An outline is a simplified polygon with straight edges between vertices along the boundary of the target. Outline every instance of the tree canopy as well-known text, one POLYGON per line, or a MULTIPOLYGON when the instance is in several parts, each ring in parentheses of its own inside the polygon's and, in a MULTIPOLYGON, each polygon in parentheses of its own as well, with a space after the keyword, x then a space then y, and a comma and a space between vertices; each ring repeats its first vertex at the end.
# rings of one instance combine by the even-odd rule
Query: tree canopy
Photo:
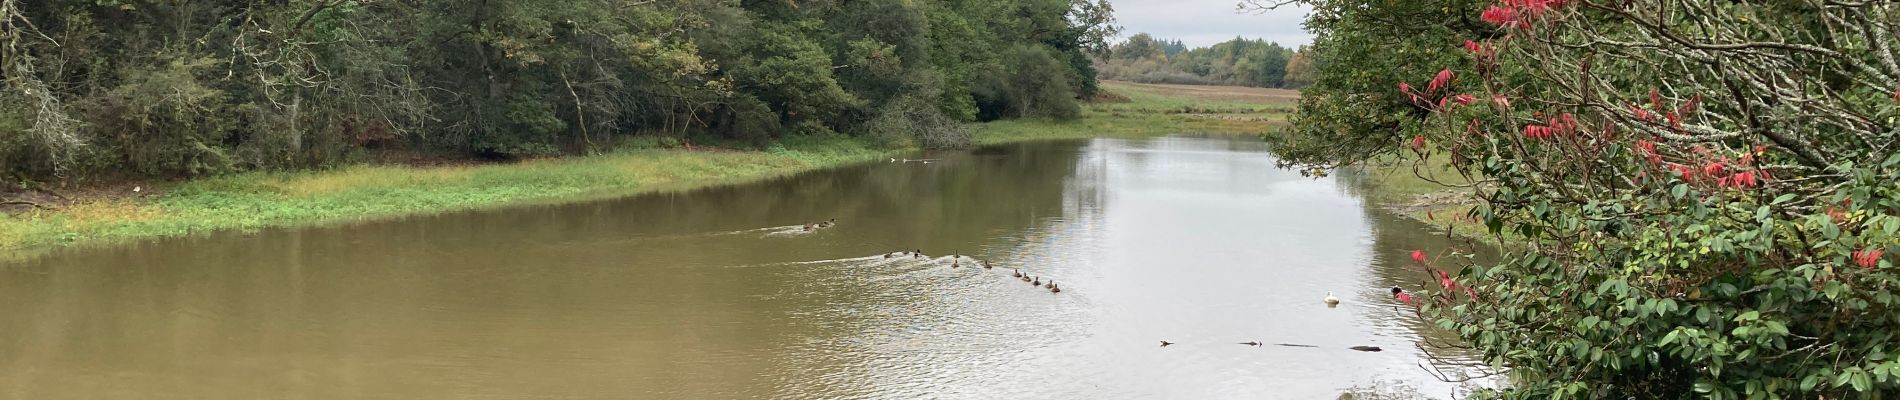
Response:
POLYGON ((581 0, 553 2, 522 0, 300 0, 193 2, 122 0, 0 0, 0 79, 0 159, 8 176, 34 178, 215 174, 232 170, 311 167, 359 159, 374 148, 511 158, 595 151, 627 137, 646 135, 758 143, 786 135, 848 134, 941 146, 959 145, 963 123, 981 118, 1074 115, 1075 99, 1096 90, 1090 55, 1102 52, 1116 29, 1106 0, 581 0))
POLYGON ((1167 83, 1269 87, 1294 87, 1298 85, 1286 80, 1288 64, 1294 56, 1293 50, 1262 40, 1238 38, 1207 47, 1188 49, 1178 40, 1159 40, 1146 33, 1140 33, 1112 46, 1108 56, 1097 60, 1103 78, 1148 83, 1167 83))

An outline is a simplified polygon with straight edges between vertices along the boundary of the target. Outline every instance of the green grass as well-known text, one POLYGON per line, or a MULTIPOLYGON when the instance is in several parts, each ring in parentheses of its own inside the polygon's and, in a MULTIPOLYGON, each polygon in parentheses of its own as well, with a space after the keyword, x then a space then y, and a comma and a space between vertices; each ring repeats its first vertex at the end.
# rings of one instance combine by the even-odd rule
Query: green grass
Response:
POLYGON ((975 141, 979 144, 992 144, 1031 140, 1070 139, 1100 137, 1145 137, 1159 135, 1187 133, 1244 134, 1254 135, 1263 134, 1273 125, 1283 124, 1294 108, 1291 102, 1256 102, 1172 96, 1167 93, 1139 86, 1113 82, 1103 82, 1103 88, 1128 97, 1130 101, 1122 103, 1093 103, 1084 105, 1082 117, 1074 120, 1034 119, 1005 120, 978 124, 975 141))
MULTIPOLYGON (((160 185, 146 197, 85 199, 57 210, 0 216, 0 260, 24 257, 60 247, 108 245, 137 239, 263 228, 317 225, 533 203, 564 202, 748 182, 771 177, 885 158, 911 149, 881 147, 861 139, 833 136, 789 138, 764 150, 696 150, 657 149, 657 143, 630 143, 624 150, 597 156, 533 160, 507 164, 422 167, 379 165, 360 165, 328 170, 293 172, 253 172, 160 185)), ((976 125, 978 144, 1094 137, 1134 137, 1191 132, 1259 134, 1282 114, 1271 106, 1230 101, 1207 101, 1170 97, 1140 88, 1110 83, 1107 87, 1129 96, 1132 102, 1087 105, 1080 120, 1017 120, 976 125), (1247 120, 1212 119, 1205 116, 1244 116, 1247 120)))
POLYGON ((1367 199, 1375 204, 1416 220, 1441 228, 1450 229, 1453 234, 1471 238, 1485 239, 1491 237, 1487 229, 1479 220, 1467 218, 1467 213, 1476 202, 1470 194, 1470 182, 1451 169, 1448 160, 1442 156, 1435 156, 1420 162, 1414 159, 1398 160, 1379 160, 1358 170, 1369 179, 1367 199))
POLYGON ((323 171, 246 173, 184 182, 160 189, 161 195, 132 199, 99 199, 84 201, 59 210, 0 217, 0 258, 26 255, 56 247, 113 243, 133 239, 222 231, 343 222, 541 202, 570 201, 737 183, 875 159, 903 150, 877 148, 861 140, 839 137, 795 139, 763 151, 630 150, 599 156, 533 160, 510 164, 436 167, 377 166, 365 165, 323 171))

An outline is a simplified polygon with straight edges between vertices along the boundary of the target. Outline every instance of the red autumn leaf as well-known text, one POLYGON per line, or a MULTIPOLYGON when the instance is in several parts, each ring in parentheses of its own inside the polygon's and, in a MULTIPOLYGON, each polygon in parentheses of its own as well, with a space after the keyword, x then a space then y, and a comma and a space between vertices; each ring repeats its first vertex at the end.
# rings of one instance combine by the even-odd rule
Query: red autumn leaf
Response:
POLYGON ((1726 166, 1724 161, 1718 161, 1705 164, 1701 169, 1704 175, 1713 177, 1721 175, 1724 173, 1726 166))
POLYGON ((1645 139, 1641 139, 1637 141, 1637 153, 1647 159, 1652 164, 1657 164, 1661 162, 1661 155, 1656 152, 1656 146, 1655 142, 1645 139))
POLYGON ((1690 181, 1694 179, 1696 171, 1695 169, 1686 165, 1674 163, 1667 163, 1666 167, 1671 170, 1680 175, 1680 178, 1685 181, 1690 181))
POLYGON ((1453 78, 1453 72, 1448 69, 1443 69, 1435 75, 1433 79, 1430 82, 1428 88, 1428 92, 1437 92, 1441 89, 1445 88, 1453 78))
POLYGON ((1494 5, 1487 8, 1481 15, 1482 20, 1489 23, 1506 27, 1513 27, 1516 13, 1513 9, 1494 5))
POLYGON ((1861 267, 1870 269, 1878 266, 1880 259, 1884 254, 1884 250, 1880 249, 1874 249, 1871 248, 1853 252, 1852 257, 1854 262, 1861 267))
POLYGON ((1689 116, 1698 109, 1701 100, 1699 95, 1690 97, 1692 98, 1678 108, 1677 113, 1684 116, 1689 116))
POLYGON ((1457 288, 1458 284, 1453 280, 1450 277, 1447 272, 1441 271, 1438 272, 1441 286, 1442 287, 1449 290, 1457 288))
POLYGON ((1426 262, 1426 254, 1421 250, 1415 250, 1411 253, 1411 257, 1414 262, 1422 264, 1426 262))

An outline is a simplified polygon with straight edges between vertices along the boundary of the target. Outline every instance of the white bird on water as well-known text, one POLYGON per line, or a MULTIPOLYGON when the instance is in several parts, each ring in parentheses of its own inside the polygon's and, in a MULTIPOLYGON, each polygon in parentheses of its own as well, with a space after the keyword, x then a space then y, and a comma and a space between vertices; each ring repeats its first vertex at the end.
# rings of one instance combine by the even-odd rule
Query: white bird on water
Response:
POLYGON ((1337 305, 1340 301, 1340 299, 1334 296, 1333 292, 1328 291, 1326 296, 1325 296, 1324 300, 1329 306, 1333 306, 1337 305))

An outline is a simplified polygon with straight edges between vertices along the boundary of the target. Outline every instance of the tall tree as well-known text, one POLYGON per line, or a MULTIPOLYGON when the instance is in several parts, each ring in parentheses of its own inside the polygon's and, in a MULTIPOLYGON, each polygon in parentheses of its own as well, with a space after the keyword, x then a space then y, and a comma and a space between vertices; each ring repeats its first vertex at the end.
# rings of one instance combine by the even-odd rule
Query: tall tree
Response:
MULTIPOLYGON (((507 158, 592 152, 624 136, 710 137, 758 144, 787 135, 834 132, 951 147, 968 141, 955 127, 980 116, 978 95, 1070 93, 1064 100, 1024 97, 995 104, 1052 104, 1091 92, 1096 78, 1088 55, 1099 54, 1116 31, 1109 2, 1098 0, 806 0, 582 0, 555 2, 519 0, 302 0, 211 2, 156 2, 121 0, 0 0, 0 105, 0 172, 13 177, 80 179, 159 175, 186 176, 249 169, 310 167, 345 162, 385 149, 507 158), (988 76, 1011 62, 1046 66, 1044 55, 1060 62, 1051 72, 1007 78, 988 76), (1005 52, 1036 55, 1034 60, 1007 60, 1005 52), (909 124, 874 123, 900 114, 909 124), (929 140, 904 135, 941 132, 929 140)), ((995 109, 986 116, 1038 114, 995 109)))

